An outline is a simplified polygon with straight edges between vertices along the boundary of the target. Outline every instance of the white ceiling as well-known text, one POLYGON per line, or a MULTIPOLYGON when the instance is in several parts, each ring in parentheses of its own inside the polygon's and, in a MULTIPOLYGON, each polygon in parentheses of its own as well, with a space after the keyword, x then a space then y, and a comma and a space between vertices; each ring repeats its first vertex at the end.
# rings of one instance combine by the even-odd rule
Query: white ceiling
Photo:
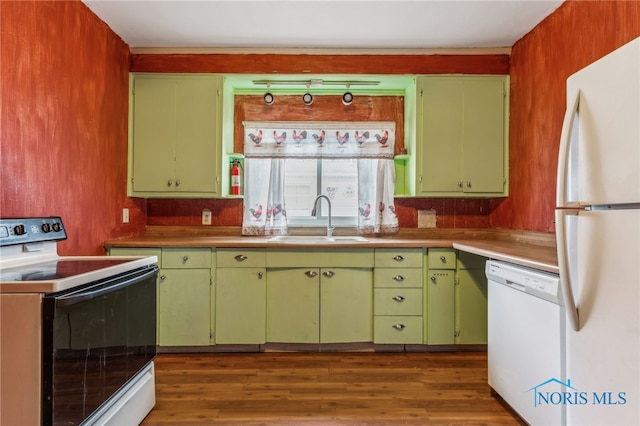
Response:
POLYGON ((134 50, 144 48, 211 48, 276 50, 297 48, 308 49, 419 49, 508 48, 561 5, 562 0, 503 0, 499 1, 425 0, 361 0, 349 1, 327 0, 267 0, 257 1, 235 0, 184 1, 174 0, 154 1, 148 0, 84 0, 82 1, 134 50))

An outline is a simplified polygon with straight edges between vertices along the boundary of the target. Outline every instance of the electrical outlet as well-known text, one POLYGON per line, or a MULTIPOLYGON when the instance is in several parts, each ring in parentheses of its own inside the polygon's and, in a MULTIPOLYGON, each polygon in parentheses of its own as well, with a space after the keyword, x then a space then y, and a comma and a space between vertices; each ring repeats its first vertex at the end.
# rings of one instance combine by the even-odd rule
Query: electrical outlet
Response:
POLYGON ((122 222, 125 223, 129 223, 129 209, 127 208, 123 208, 122 213, 122 222))
POLYGON ((205 225, 211 225, 212 214, 210 210, 208 209, 203 209, 202 212, 202 224, 205 225))

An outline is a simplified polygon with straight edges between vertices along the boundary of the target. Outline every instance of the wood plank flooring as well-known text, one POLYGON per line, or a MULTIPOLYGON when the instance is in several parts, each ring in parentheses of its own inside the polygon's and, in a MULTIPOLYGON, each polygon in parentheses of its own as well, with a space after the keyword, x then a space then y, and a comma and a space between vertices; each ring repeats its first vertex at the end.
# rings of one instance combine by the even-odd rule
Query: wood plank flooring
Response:
POLYGON ((315 425, 454 424, 521 425, 491 394, 487 383, 486 352, 436 353, 382 353, 360 352, 326 353, 266 353, 161 354, 155 359, 157 404, 142 425, 234 424, 251 425, 315 425))

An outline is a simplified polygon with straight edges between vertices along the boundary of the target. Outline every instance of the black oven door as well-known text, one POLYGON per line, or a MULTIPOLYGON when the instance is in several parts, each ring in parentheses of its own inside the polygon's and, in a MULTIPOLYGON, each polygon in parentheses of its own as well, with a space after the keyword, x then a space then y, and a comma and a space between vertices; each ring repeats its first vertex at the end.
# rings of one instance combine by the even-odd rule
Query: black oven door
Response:
POLYGON ((129 272, 64 292, 46 295, 43 302, 43 362, 42 417, 44 425, 78 425, 102 405, 141 369, 154 359, 156 352, 156 283, 158 268, 154 266, 129 272))

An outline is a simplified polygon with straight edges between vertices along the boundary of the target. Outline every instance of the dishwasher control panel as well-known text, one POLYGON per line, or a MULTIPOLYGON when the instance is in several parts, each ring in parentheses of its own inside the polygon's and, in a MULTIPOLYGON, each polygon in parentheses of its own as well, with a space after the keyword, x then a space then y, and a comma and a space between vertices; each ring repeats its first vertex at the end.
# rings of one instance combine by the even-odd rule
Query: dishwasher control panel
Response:
POLYGON ((502 284, 512 288, 563 306, 559 277, 558 275, 501 261, 487 261, 485 270, 488 280, 502 284))

